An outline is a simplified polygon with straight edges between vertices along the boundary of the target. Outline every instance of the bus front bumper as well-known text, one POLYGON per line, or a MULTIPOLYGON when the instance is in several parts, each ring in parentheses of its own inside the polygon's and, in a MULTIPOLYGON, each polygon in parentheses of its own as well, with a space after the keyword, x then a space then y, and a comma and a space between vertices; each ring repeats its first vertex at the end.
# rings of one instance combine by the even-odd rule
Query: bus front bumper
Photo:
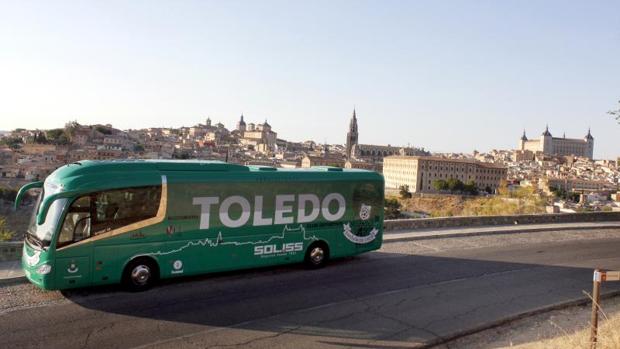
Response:
POLYGON ((26 242, 24 244, 22 255, 21 265, 25 275, 28 280, 39 288, 47 290, 53 290, 53 281, 54 269, 52 264, 45 258, 40 258, 47 252, 38 251, 33 248, 26 242))

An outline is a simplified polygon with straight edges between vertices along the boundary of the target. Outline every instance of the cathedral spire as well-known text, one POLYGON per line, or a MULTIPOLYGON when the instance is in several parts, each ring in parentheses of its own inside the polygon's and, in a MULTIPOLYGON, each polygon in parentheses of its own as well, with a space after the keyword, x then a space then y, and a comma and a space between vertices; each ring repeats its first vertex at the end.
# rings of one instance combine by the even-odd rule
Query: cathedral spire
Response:
POLYGON ((354 146, 358 144, 358 128, 356 116, 356 111, 354 106, 352 117, 350 121, 349 130, 347 133, 346 146, 346 155, 347 159, 352 159, 354 156, 354 146))

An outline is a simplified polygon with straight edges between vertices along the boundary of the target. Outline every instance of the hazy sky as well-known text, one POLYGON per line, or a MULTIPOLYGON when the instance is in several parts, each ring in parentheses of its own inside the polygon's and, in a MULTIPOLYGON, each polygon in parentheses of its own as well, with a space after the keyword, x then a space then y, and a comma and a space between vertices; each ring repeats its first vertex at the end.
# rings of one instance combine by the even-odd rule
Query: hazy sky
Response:
POLYGON ((583 137, 590 125, 595 139, 595 157, 619 157, 618 138, 620 127, 605 111, 618 107, 620 96, 620 1, 227 1, 6 1, 0 0, 0 129, 62 127, 68 119, 84 123, 110 123, 119 128, 194 125, 208 116, 232 129, 242 111, 248 121, 261 122, 266 118, 283 139, 343 143, 352 109, 357 106, 361 143, 413 145, 436 151, 471 151, 515 147, 524 127, 530 136, 539 136, 548 122, 553 136, 583 137))

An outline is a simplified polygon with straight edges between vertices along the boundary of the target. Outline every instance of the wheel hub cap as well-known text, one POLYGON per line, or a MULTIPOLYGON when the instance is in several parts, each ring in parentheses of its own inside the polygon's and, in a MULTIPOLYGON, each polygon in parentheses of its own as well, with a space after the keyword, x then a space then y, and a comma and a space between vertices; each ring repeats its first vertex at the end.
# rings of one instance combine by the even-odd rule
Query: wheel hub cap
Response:
POLYGON ((310 256, 313 263, 317 264, 321 262, 323 260, 324 256, 324 251, 320 248, 316 247, 318 248, 315 248, 311 251, 310 256))
POLYGON ((131 277, 133 282, 138 285, 143 285, 147 283, 150 278, 150 270, 148 266, 143 265, 139 265, 134 268, 131 274, 131 277))

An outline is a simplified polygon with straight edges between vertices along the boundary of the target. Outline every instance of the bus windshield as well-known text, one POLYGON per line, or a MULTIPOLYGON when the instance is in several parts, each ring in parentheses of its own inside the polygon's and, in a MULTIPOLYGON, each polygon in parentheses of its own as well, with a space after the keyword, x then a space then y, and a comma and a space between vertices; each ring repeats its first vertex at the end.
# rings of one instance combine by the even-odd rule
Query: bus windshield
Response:
POLYGON ((29 241, 41 247, 49 245, 63 209, 68 200, 63 198, 55 200, 50 206, 44 224, 39 225, 36 218, 43 200, 46 195, 53 195, 59 191, 59 187, 50 183, 45 183, 44 187, 39 195, 35 205, 27 232, 27 237, 30 237, 29 241))

